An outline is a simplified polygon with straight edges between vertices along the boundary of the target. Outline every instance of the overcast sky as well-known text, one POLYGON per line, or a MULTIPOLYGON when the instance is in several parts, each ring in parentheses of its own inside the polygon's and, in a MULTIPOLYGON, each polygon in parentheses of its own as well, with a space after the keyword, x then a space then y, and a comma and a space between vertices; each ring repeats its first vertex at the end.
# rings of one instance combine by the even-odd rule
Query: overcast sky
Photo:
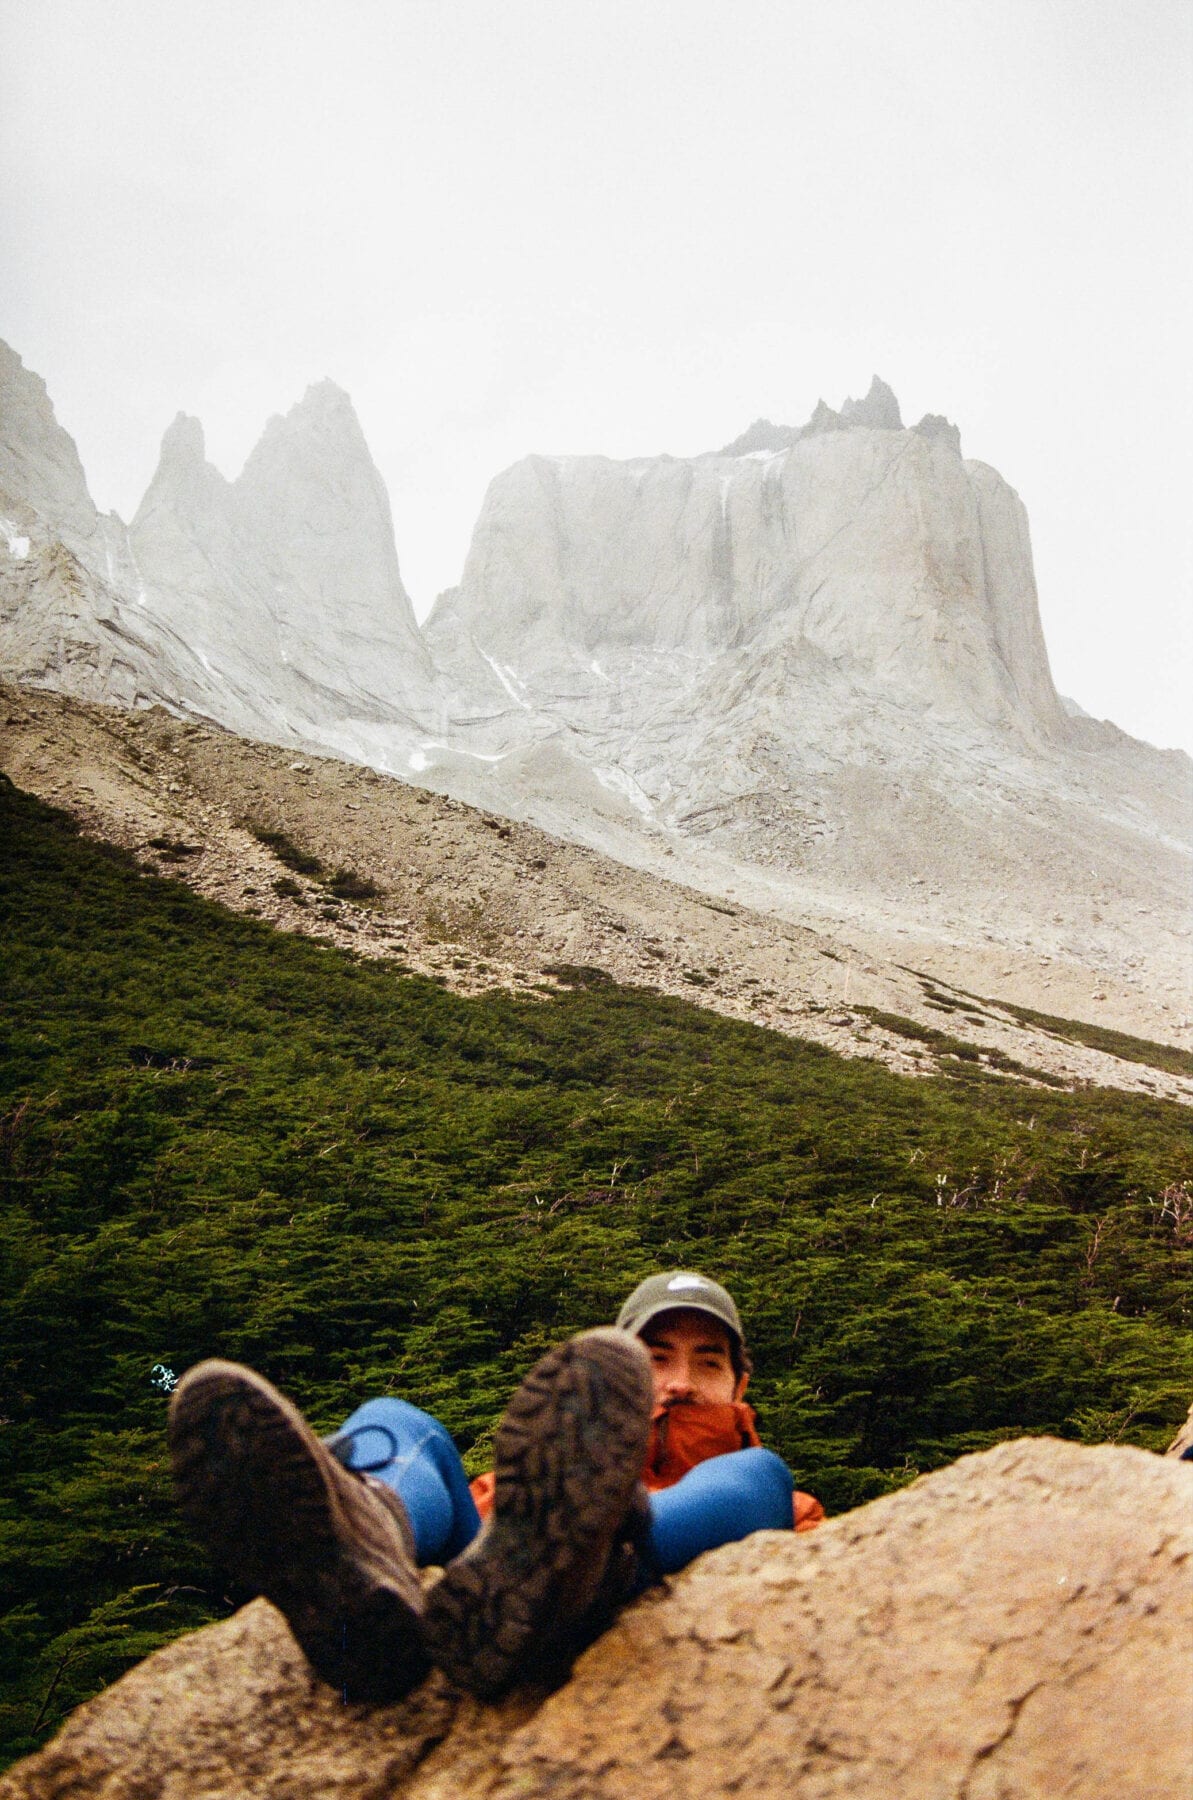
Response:
POLYGON ((76 437, 96 502, 130 516, 151 476, 162 431, 180 408, 203 419, 211 461, 234 476, 267 420, 325 374, 349 390, 392 498, 399 558, 419 616, 457 579, 487 480, 526 452, 692 453, 724 444, 759 414, 792 424, 885 376, 909 421, 938 410, 960 424, 964 453, 997 466, 1029 508, 1046 637, 1058 686, 1090 710, 1158 743, 1193 747, 1190 369, 1188 320, 1193 314, 1193 10, 1185 0, 540 0, 6 0, 0 13, 0 332, 47 381, 60 420, 76 437))

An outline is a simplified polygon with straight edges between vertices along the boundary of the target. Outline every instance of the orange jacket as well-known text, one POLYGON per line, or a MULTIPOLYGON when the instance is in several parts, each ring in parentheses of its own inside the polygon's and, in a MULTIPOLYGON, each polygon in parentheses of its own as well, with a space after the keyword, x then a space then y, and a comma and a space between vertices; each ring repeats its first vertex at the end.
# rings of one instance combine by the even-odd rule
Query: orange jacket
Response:
MULTIPOLYGON (((683 1404, 655 1409, 642 1481, 653 1492, 673 1485, 695 1465, 715 1456, 760 1445, 753 1409, 742 1400, 726 1404, 683 1404)), ((814 1529, 826 1516, 823 1506, 814 1496, 797 1490, 793 1497, 793 1522, 796 1532, 814 1529)), ((472 1480, 470 1487, 482 1520, 492 1514, 496 1479, 491 1471, 472 1480)))

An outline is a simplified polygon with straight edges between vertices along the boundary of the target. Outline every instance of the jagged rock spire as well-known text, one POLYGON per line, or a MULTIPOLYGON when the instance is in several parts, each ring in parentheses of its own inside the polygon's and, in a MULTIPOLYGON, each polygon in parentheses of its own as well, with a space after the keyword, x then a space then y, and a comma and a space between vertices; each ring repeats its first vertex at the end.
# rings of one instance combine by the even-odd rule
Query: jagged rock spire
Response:
POLYGON ((859 401, 848 397, 841 406, 840 416, 843 426, 858 425, 874 428, 899 430, 903 428, 898 401, 893 390, 875 373, 866 396, 859 401))

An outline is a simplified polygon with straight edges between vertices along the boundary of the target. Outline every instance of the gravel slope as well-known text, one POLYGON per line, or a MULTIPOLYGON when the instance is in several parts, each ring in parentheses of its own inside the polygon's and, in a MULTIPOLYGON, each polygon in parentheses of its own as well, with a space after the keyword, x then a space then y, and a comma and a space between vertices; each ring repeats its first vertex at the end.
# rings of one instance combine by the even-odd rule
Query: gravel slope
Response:
POLYGON ((245 740, 216 728, 179 721, 160 708, 133 713, 0 684, 0 768, 20 786, 72 812, 87 832, 136 851, 146 865, 176 876, 220 903, 370 956, 387 957, 469 994, 497 984, 523 993, 553 989, 572 967, 599 968, 621 982, 644 985, 908 1073, 932 1073, 943 1049, 885 1028, 862 1009, 900 1016, 1002 1056, 1047 1076, 1193 1100, 1193 1079, 1120 1058, 1015 1022, 1005 1002, 1090 1022, 1181 1048, 1193 1048, 1189 995, 1175 992, 1170 970, 1151 980, 1149 916, 1126 908, 1115 921, 1122 944, 1121 967, 1108 969, 1103 936, 1096 961, 1080 954, 1080 937, 1063 918, 1026 940, 1020 915, 1013 935, 971 913, 962 921, 912 884, 907 906, 883 922, 862 893, 853 909, 839 895, 802 890, 679 841, 673 880, 360 766, 245 740), (250 828, 282 835, 325 867, 322 879, 292 872, 250 828), (340 868, 365 878, 380 891, 365 902, 335 901, 326 878, 340 868))

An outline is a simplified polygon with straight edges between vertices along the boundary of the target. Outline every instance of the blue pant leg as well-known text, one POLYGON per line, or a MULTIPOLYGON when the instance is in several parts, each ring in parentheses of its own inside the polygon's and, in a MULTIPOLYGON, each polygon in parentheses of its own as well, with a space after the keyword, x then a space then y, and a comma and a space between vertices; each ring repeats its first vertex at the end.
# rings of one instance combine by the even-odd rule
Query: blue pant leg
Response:
POLYGON ((349 1416, 337 1437, 351 1436, 349 1467, 364 1469, 389 1485, 400 1496, 412 1526, 419 1565, 448 1561, 460 1553, 480 1530, 480 1520, 461 1460, 449 1433, 434 1417, 399 1398, 383 1397, 366 1402, 349 1416))
POLYGON ((793 1477, 776 1453, 757 1447, 713 1457, 692 1468, 672 1487, 650 1494, 651 1523, 647 1541, 647 1557, 657 1574, 673 1574, 701 1553, 742 1538, 759 1529, 793 1529, 793 1477))

